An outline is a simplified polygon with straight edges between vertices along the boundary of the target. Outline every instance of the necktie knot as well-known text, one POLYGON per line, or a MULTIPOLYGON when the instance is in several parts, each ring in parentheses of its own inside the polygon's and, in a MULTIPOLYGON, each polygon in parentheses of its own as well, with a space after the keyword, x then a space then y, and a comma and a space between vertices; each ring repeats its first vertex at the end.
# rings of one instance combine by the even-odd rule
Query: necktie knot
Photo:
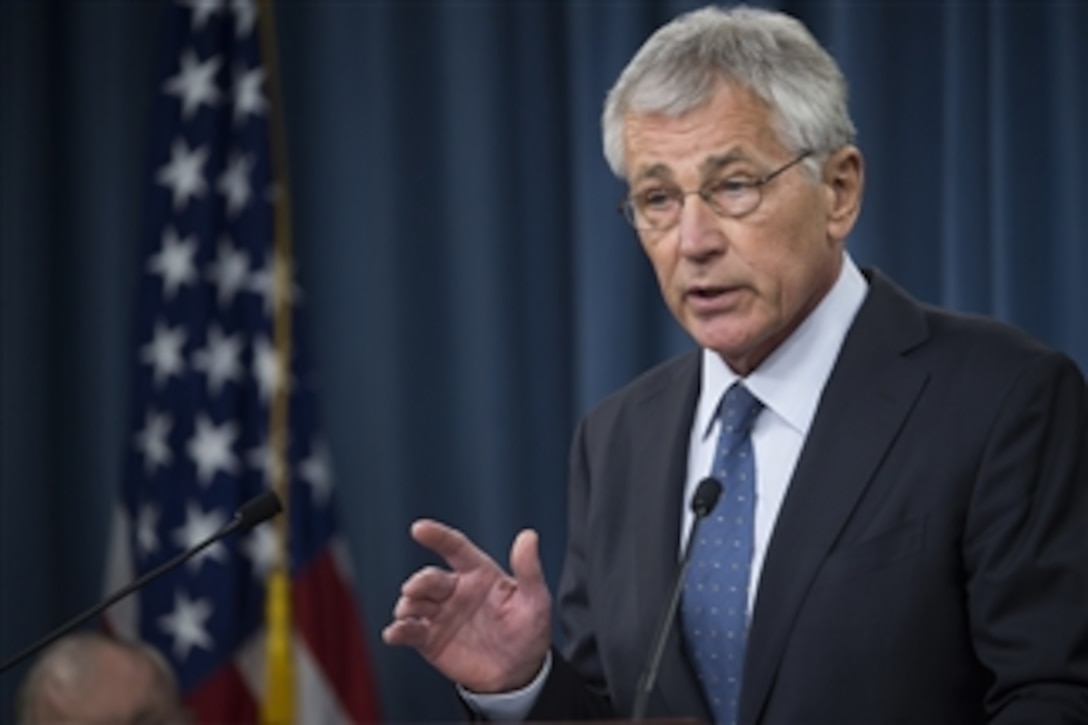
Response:
POLYGON ((763 403, 750 392, 743 384, 738 382, 734 384, 724 393, 719 406, 719 416, 721 428, 719 449, 721 453, 728 452, 737 441, 747 437, 759 413, 763 407, 763 403))

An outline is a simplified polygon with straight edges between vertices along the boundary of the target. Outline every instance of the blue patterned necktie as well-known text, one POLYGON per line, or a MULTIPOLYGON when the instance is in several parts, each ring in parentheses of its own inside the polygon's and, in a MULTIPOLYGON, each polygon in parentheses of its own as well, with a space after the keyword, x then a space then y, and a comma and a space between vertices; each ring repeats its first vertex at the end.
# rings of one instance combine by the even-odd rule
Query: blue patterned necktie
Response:
POLYGON ((697 539, 692 543, 691 562, 683 593, 682 604, 683 629, 699 678, 718 725, 736 724, 746 641, 748 591, 753 548, 755 501, 755 466, 749 432, 763 404, 738 382, 724 394, 719 411, 720 435, 711 474, 723 485, 723 493, 716 507, 701 524, 697 539))

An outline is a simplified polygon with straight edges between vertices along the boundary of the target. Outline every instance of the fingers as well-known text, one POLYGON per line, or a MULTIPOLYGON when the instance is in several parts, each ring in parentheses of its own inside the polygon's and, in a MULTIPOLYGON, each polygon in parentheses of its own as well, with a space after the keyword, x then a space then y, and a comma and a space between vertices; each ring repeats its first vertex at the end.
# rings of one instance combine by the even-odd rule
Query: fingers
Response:
POLYGON ((406 619, 404 620, 396 620, 385 627, 382 632, 382 640, 389 645, 406 646, 421 649, 425 647, 428 640, 430 628, 429 623, 419 620, 406 619))
POLYGON ((402 597, 424 599, 440 602, 448 598, 453 592, 456 587, 457 574, 431 566, 420 569, 404 582, 401 589, 402 597))
POLYGON ((514 540, 510 553, 511 576, 460 532, 433 520, 418 520, 411 528, 412 539, 444 558, 450 569, 438 566, 425 567, 406 579, 393 610, 393 620, 381 633, 385 644, 412 647, 451 679, 481 691, 490 691, 498 682, 503 689, 524 684, 535 676, 550 644, 551 601, 539 556, 539 536, 532 530, 522 531, 514 540))
POLYGON ((454 571, 466 571, 482 566, 494 564, 490 558, 460 531, 430 519, 420 519, 411 526, 411 534, 414 540, 421 545, 433 551, 444 559, 454 571))
POLYGON ((402 585, 401 594, 394 607, 393 615, 394 621, 383 630, 382 636, 385 643, 421 647, 426 645, 430 630, 431 621, 440 615, 443 603, 451 596, 456 588, 457 575, 434 567, 425 567, 414 574, 402 585))
POLYGON ((519 586, 527 595, 534 596, 547 591, 547 586, 541 562, 539 556, 539 536, 535 531, 527 529, 520 532, 516 538, 511 548, 510 561, 511 571, 519 586))
POLYGON ((421 518, 412 525, 411 534, 414 540, 442 557, 453 571, 449 571, 433 566, 424 567, 408 578, 404 583, 393 611, 394 620, 381 633, 386 644, 405 645, 422 650, 427 647, 433 634, 435 623, 463 611, 449 601, 456 593, 460 574, 489 567, 498 573, 498 566, 459 531, 436 521, 421 518), (446 612, 448 606, 454 607, 446 612))
MULTIPOLYGON (((440 555, 449 565, 454 572, 465 572, 484 566, 497 566, 490 558, 460 531, 430 519, 419 519, 411 526, 411 535, 418 543, 440 555)), ((512 545, 510 559, 511 571, 520 586, 527 586, 534 592, 547 587, 539 554, 539 536, 534 530, 527 529, 520 532, 512 545)), ((433 587, 446 586, 451 588, 456 580, 450 576, 440 582, 435 570, 429 568, 423 570, 407 582, 405 586, 414 585, 422 586, 424 582, 433 587)))
POLYGON ((395 620, 411 619, 414 620, 432 620, 438 616, 441 612, 441 607, 440 603, 427 600, 413 599, 405 597, 401 597, 395 605, 393 615, 395 620))

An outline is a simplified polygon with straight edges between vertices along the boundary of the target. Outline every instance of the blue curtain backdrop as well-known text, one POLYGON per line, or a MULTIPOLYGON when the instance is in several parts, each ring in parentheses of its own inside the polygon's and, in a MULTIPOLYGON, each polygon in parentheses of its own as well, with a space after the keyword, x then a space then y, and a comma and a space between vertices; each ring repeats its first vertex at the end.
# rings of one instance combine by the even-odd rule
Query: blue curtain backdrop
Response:
MULTIPOLYGON (((456 719, 451 689, 410 651, 387 649, 378 639, 404 577, 428 559, 407 538, 409 521, 424 514, 453 522, 504 562, 517 529, 539 528, 549 580, 558 576, 564 533, 564 481, 567 444, 578 414, 642 369, 690 345, 665 311, 633 234, 612 210, 624 188, 608 173, 600 152, 598 118, 603 95, 627 59, 650 31, 692 2, 279 2, 278 20, 295 208, 295 244, 346 532, 354 559, 364 622, 388 720, 456 719)), ((0 482, 0 658, 10 654, 99 598, 111 503, 125 446, 131 325, 158 9, 154 3, 7 0, 0 5, 0 232, 2 236, 2 478, 0 482)), ((869 180, 862 220, 849 246, 859 263, 879 266, 922 299, 1006 319, 1067 352, 1088 369, 1088 52, 1088 2, 834 2, 779 4, 802 18, 840 61, 848 78, 869 180)), ((18 669, 0 681, 0 720, 9 714, 18 669)))

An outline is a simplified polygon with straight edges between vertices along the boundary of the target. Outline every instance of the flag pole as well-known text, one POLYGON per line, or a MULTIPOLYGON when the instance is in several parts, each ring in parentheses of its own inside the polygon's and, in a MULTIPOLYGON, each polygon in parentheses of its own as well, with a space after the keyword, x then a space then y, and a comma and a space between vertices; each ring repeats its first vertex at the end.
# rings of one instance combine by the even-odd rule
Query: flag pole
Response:
POLYGON ((271 457, 271 486, 284 503, 287 513, 276 521, 277 561, 267 580, 265 609, 267 631, 265 689, 260 708, 261 721, 267 725, 285 725, 296 721, 295 685, 292 634, 293 630, 290 583, 290 470, 287 453, 288 439, 290 376, 292 354, 292 325, 291 296, 293 269, 289 175, 280 89, 273 3, 269 0, 258 0, 260 37, 269 103, 269 138, 274 188, 272 202, 274 239, 273 290, 273 331, 278 384, 274 386, 270 407, 269 452, 271 457))

